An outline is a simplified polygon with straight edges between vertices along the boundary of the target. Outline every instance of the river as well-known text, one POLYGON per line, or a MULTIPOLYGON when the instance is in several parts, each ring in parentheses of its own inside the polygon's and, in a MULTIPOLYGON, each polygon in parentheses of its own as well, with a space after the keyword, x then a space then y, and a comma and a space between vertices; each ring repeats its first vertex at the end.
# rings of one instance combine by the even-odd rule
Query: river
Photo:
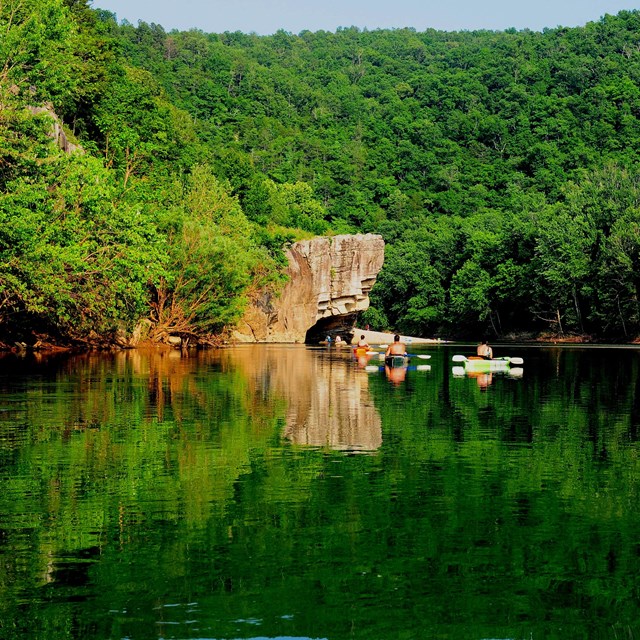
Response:
POLYGON ((471 354, 473 345, 416 345, 408 367, 389 372, 375 355, 357 361, 350 348, 314 348, 297 345, 254 345, 191 353, 130 351, 110 354, 1 356, 0 362, 0 639, 15 639, 395 639, 500 639, 640 638, 640 348, 494 346, 495 354, 522 357, 518 370, 469 376, 452 361, 453 354, 471 354))

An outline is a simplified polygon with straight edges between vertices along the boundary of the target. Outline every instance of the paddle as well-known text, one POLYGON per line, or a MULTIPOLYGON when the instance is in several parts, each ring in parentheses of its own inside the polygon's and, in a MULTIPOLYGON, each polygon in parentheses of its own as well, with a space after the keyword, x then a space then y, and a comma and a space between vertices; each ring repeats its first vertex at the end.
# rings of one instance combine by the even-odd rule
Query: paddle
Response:
MULTIPOLYGON (((370 372, 374 372, 383 371, 385 367, 374 365, 368 365, 364 367, 364 371, 370 372)), ((415 368, 416 371, 431 371, 431 365, 417 365, 415 368)))
MULTIPOLYGON (((520 357, 502 357, 500 358, 494 358, 491 360, 499 360, 506 361, 510 364, 523 364, 524 360, 520 357)), ((466 362, 470 360, 467 357, 463 355, 455 355, 451 358, 453 362, 466 362)))
MULTIPOLYGON (((424 354, 390 354, 393 355, 400 356, 409 358, 430 359, 432 355, 424 354)), ((380 355, 384 356, 384 352, 371 351, 367 351, 367 355, 380 355)))

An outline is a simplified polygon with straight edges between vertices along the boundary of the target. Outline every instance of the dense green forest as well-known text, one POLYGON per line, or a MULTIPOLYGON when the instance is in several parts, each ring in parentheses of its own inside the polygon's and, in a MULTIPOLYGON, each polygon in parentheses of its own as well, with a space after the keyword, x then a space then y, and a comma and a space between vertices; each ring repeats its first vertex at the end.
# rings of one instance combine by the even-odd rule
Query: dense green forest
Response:
POLYGON ((456 337, 487 331, 500 336, 548 333, 630 341, 640 335, 640 11, 624 12, 578 28, 463 32, 346 29, 265 36, 239 33, 167 32, 159 25, 119 23, 112 13, 90 8, 84 0, 8 0, 0 8, 0 340, 112 341, 142 330, 155 340, 172 333, 193 337, 219 334, 238 319, 250 294, 266 286, 278 291, 285 243, 318 234, 377 232, 386 239, 386 259, 362 322, 417 335, 456 337), (80 152, 64 153, 50 137, 54 112, 80 152))

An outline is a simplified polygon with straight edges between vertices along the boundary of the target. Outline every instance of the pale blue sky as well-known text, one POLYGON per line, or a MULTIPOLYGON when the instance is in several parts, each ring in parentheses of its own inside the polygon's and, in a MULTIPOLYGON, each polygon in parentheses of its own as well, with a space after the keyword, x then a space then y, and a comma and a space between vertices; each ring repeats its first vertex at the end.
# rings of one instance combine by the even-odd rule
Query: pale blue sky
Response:
POLYGON ((419 31, 431 28, 450 31, 457 30, 491 29, 500 30, 508 28, 540 30, 546 27, 567 26, 581 26, 606 14, 616 14, 621 10, 640 9, 640 0, 476 0, 322 0, 318 1, 304 0, 93 0, 92 6, 114 12, 120 22, 125 19, 136 26, 139 21, 160 24, 168 31, 175 28, 181 30, 196 28, 209 33, 232 31, 253 32, 263 35, 270 34, 280 29, 297 34, 304 30, 317 31, 334 31, 339 27, 353 26, 370 29, 412 27, 419 31))

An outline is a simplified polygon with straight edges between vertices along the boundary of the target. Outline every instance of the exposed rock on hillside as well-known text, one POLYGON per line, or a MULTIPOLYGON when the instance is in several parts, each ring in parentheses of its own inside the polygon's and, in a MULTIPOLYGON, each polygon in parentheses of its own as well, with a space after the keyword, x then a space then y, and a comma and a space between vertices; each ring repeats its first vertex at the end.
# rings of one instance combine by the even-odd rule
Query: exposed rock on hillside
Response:
POLYGON ((52 106, 48 105, 43 107, 32 106, 28 107, 29 111, 34 115, 47 114, 52 120, 52 124, 49 136, 55 140, 60 149, 66 153, 73 153, 77 152, 84 153, 84 150, 79 145, 75 144, 69 140, 63 126, 62 122, 53 110, 52 106))
POLYGON ((384 262, 384 242, 381 236, 373 234, 359 234, 315 238, 293 244, 288 251, 288 270, 289 280, 278 298, 264 291, 256 296, 234 334, 236 340, 244 342, 311 342, 321 340, 327 332, 339 332, 348 333, 353 327, 358 313, 369 308, 369 293, 384 262))

